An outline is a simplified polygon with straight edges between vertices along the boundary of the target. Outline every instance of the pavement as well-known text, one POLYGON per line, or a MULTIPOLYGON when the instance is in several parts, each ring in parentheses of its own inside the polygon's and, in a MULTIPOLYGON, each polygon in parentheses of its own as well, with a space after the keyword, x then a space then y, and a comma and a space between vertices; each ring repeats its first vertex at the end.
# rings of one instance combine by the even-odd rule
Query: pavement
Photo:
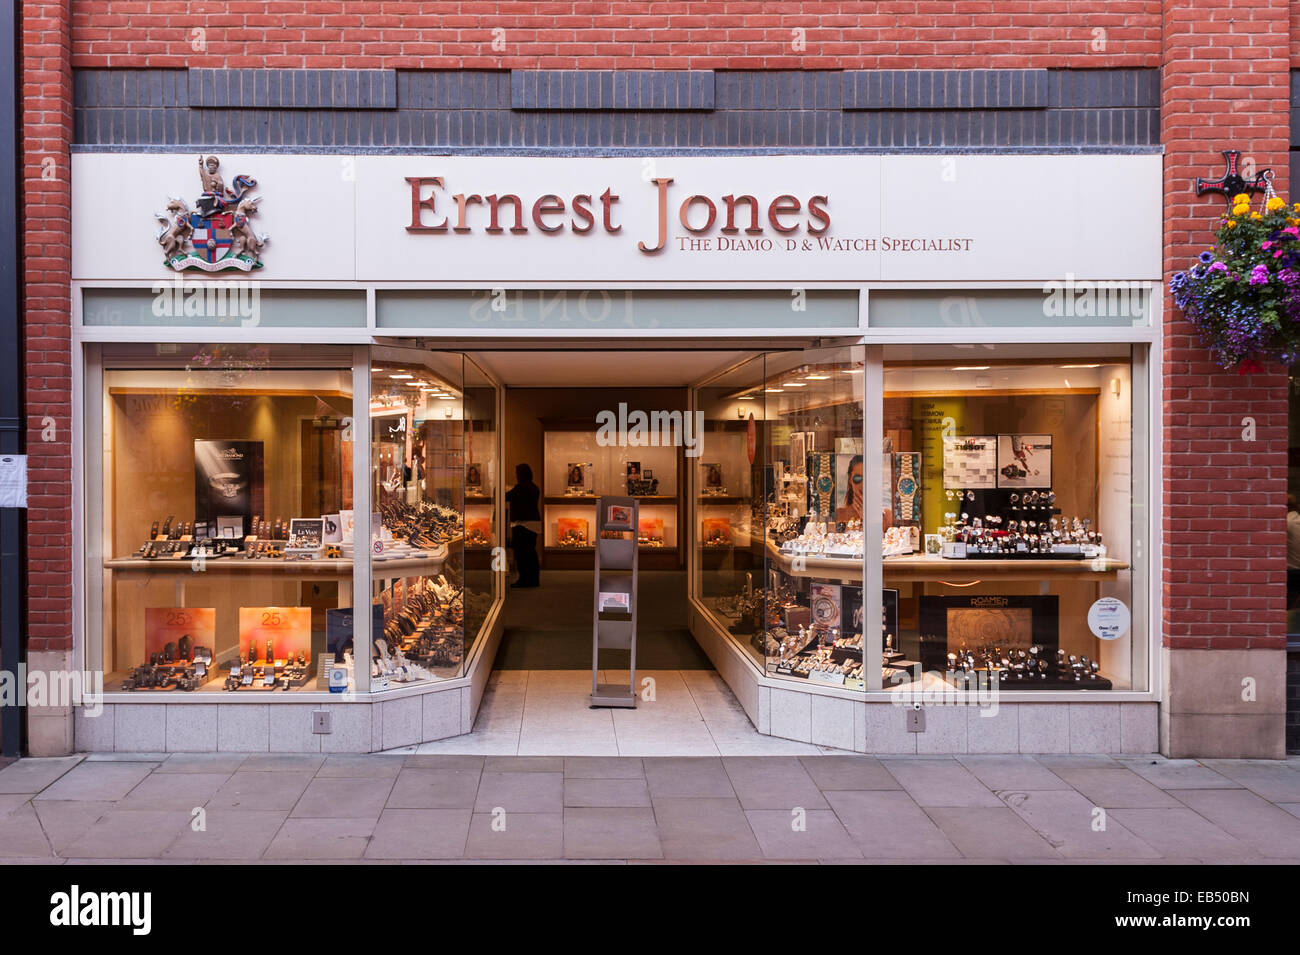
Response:
POLYGON ((1189 760, 1101 755, 912 757, 838 755, 661 757, 404 754, 345 756, 252 754, 106 754, 22 760, 0 769, 0 861, 13 863, 116 862, 163 863, 529 861, 571 862, 1074 863, 1279 863, 1300 861, 1300 761, 1189 760))

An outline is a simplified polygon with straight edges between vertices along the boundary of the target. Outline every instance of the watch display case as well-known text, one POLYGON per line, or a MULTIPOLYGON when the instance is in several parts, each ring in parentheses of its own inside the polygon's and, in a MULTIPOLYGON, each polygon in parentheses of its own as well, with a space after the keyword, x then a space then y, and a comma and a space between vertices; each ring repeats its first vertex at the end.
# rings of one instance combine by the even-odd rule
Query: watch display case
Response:
POLYGON ((600 495, 626 495, 638 499, 640 516, 637 538, 643 568, 672 569, 679 566, 679 472, 681 449, 675 445, 633 446, 616 434, 606 441, 590 420, 543 420, 542 514, 544 531, 542 540, 547 566, 565 568, 591 567, 595 544, 595 503, 600 495))
POLYGON ((882 499, 884 581, 900 593, 898 648, 913 665, 886 673, 885 687, 984 687, 994 682, 1004 689, 1141 689, 1145 640, 1133 631, 1141 616, 1134 607, 1133 527, 1143 512, 1143 495, 1134 485, 1134 369, 1129 346, 982 346, 978 356, 947 346, 890 346, 884 349, 883 445, 893 453, 894 500, 882 499))
POLYGON ((765 529, 764 657, 767 673, 855 689, 865 688, 862 582, 865 557, 862 540, 865 481, 862 449, 864 348, 855 346, 768 357, 763 387, 768 425, 766 454, 772 468, 765 529))
POLYGON ((704 424, 699 456, 689 460, 694 472, 694 556, 692 585, 694 593, 719 624, 735 636, 760 662, 762 658, 763 548, 763 509, 762 492, 766 462, 764 405, 762 387, 765 358, 759 355, 696 390, 694 400, 704 424))
POLYGON ((103 495, 92 507, 103 527, 97 586, 102 595, 101 654, 106 690, 140 692, 304 691, 317 689, 326 656, 326 612, 352 604, 352 562, 341 555, 342 535, 329 545, 323 540, 327 521, 334 529, 352 506, 351 349, 185 345, 105 347, 102 373, 103 495))
POLYGON ((353 630, 357 546, 369 550, 375 645, 361 657, 376 688, 457 676, 501 593, 491 555, 499 536, 498 388, 461 354, 374 348, 358 369, 353 347, 103 345, 88 399, 94 481, 103 488, 87 505, 88 539, 88 661, 105 672, 105 690, 155 698, 171 693, 346 692, 356 687, 353 630), (353 385, 356 373, 371 375, 369 431, 371 514, 357 514, 354 505, 357 427, 353 385))
POLYGON ((490 552, 497 545, 496 502, 500 482, 497 449, 497 391, 474 362, 459 354, 388 348, 372 350, 371 378, 372 492, 382 520, 372 536, 372 600, 383 608, 383 631, 375 635, 371 658, 371 690, 376 691, 463 675, 464 661, 497 596, 490 552))

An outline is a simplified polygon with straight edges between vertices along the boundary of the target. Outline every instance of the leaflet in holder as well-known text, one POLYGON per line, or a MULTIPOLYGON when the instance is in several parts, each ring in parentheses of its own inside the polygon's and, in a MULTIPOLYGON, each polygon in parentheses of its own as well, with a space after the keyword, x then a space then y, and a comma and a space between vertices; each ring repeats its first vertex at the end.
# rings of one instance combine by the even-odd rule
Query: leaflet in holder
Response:
POLYGON ((633 530, 633 508, 622 505, 609 505, 606 509, 606 517, 603 530, 633 530))
POLYGON ((615 592, 600 591, 598 601, 598 606, 600 613, 631 614, 631 594, 626 592, 615 592))

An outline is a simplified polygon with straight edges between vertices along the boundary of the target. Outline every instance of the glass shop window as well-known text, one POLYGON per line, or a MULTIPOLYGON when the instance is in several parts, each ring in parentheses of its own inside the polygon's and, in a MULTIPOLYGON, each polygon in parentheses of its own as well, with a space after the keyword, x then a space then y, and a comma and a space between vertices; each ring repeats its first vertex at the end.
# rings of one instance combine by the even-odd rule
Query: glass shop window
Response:
POLYGON ((102 388, 88 397, 87 521, 90 663, 102 665, 107 691, 130 691, 144 698, 172 693, 270 695, 349 687, 351 682, 353 405, 350 348, 220 345, 107 345, 102 348, 102 388))
POLYGON ((883 419, 878 476, 866 490, 867 505, 881 509, 885 627, 882 667, 884 689, 935 688, 1025 690, 1125 690, 1146 688, 1145 575, 1140 558, 1147 508, 1142 447, 1146 434, 1143 374, 1127 346, 973 346, 886 346, 883 350, 883 419))

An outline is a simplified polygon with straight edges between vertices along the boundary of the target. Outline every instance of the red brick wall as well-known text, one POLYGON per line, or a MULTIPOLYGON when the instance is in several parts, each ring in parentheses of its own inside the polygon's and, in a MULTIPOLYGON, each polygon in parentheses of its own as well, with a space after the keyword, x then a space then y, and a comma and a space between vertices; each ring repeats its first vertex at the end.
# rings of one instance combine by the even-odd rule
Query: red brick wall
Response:
MULTIPOLYGON (((1300 13, 1283 0, 1120 0, 1108 3, 1063 0, 907 0, 903 2, 668 2, 657 4, 471 0, 437 3, 397 2, 73 0, 69 51, 66 2, 24 4, 26 254, 32 516, 30 538, 32 647, 66 646, 70 610, 67 279, 67 150, 70 116, 69 53, 74 66, 113 67, 738 68, 1164 67, 1162 133, 1166 148, 1166 273, 1178 270, 1206 243, 1222 200, 1193 196, 1189 181, 1220 169, 1219 150, 1233 145, 1276 173, 1279 191, 1286 191, 1288 147, 1288 67, 1300 58, 1300 13), (57 422, 58 440, 40 441, 40 420, 49 413, 57 422), (54 157, 56 178, 42 179, 40 159, 54 157), (806 30, 806 51, 793 49, 794 29, 806 30)), ((1165 643, 1177 647, 1281 647, 1285 596, 1283 508, 1286 485, 1286 374, 1276 371, 1248 378, 1218 370, 1167 303, 1164 429, 1165 643), (1241 418, 1255 418, 1257 441, 1243 443, 1241 418)))
POLYGON ((1076 67, 1157 67, 1160 61, 1161 9, 1158 0, 910 0, 794 2, 718 0, 711 2, 516 2, 512 0, 462 0, 458 2, 318 2, 314 0, 179 2, 175 0, 74 0, 74 65, 80 67, 465 68, 645 68, 820 69, 1076 67), (795 50, 793 30, 805 30, 806 50, 795 50))
POLYGON ((72 107, 68 3, 28 2, 21 5, 23 106, 22 127, 22 263, 25 279, 27 452, 29 457, 28 566, 29 650, 54 650, 71 648, 71 397, 69 225, 69 145, 72 127, 72 107), (52 433, 43 422, 53 418, 52 433))
MULTIPOLYGON (((1250 377, 1218 369, 1166 297, 1164 442, 1164 643, 1170 647, 1229 649, 1278 648, 1285 646, 1285 501, 1287 486, 1287 374, 1277 366, 1250 377), (1254 444, 1242 439, 1244 417, 1255 419, 1257 432, 1254 444)), ((1213 242, 1212 232, 1226 205, 1219 196, 1196 197, 1191 186, 1196 176, 1217 176, 1224 163, 1219 151, 1235 147, 1259 169, 1272 168, 1278 193, 1287 196, 1289 124, 1289 10, 1286 2, 1170 0, 1165 4, 1165 60, 1162 79, 1162 137, 1165 147, 1165 275, 1186 268, 1192 258, 1213 242)))

